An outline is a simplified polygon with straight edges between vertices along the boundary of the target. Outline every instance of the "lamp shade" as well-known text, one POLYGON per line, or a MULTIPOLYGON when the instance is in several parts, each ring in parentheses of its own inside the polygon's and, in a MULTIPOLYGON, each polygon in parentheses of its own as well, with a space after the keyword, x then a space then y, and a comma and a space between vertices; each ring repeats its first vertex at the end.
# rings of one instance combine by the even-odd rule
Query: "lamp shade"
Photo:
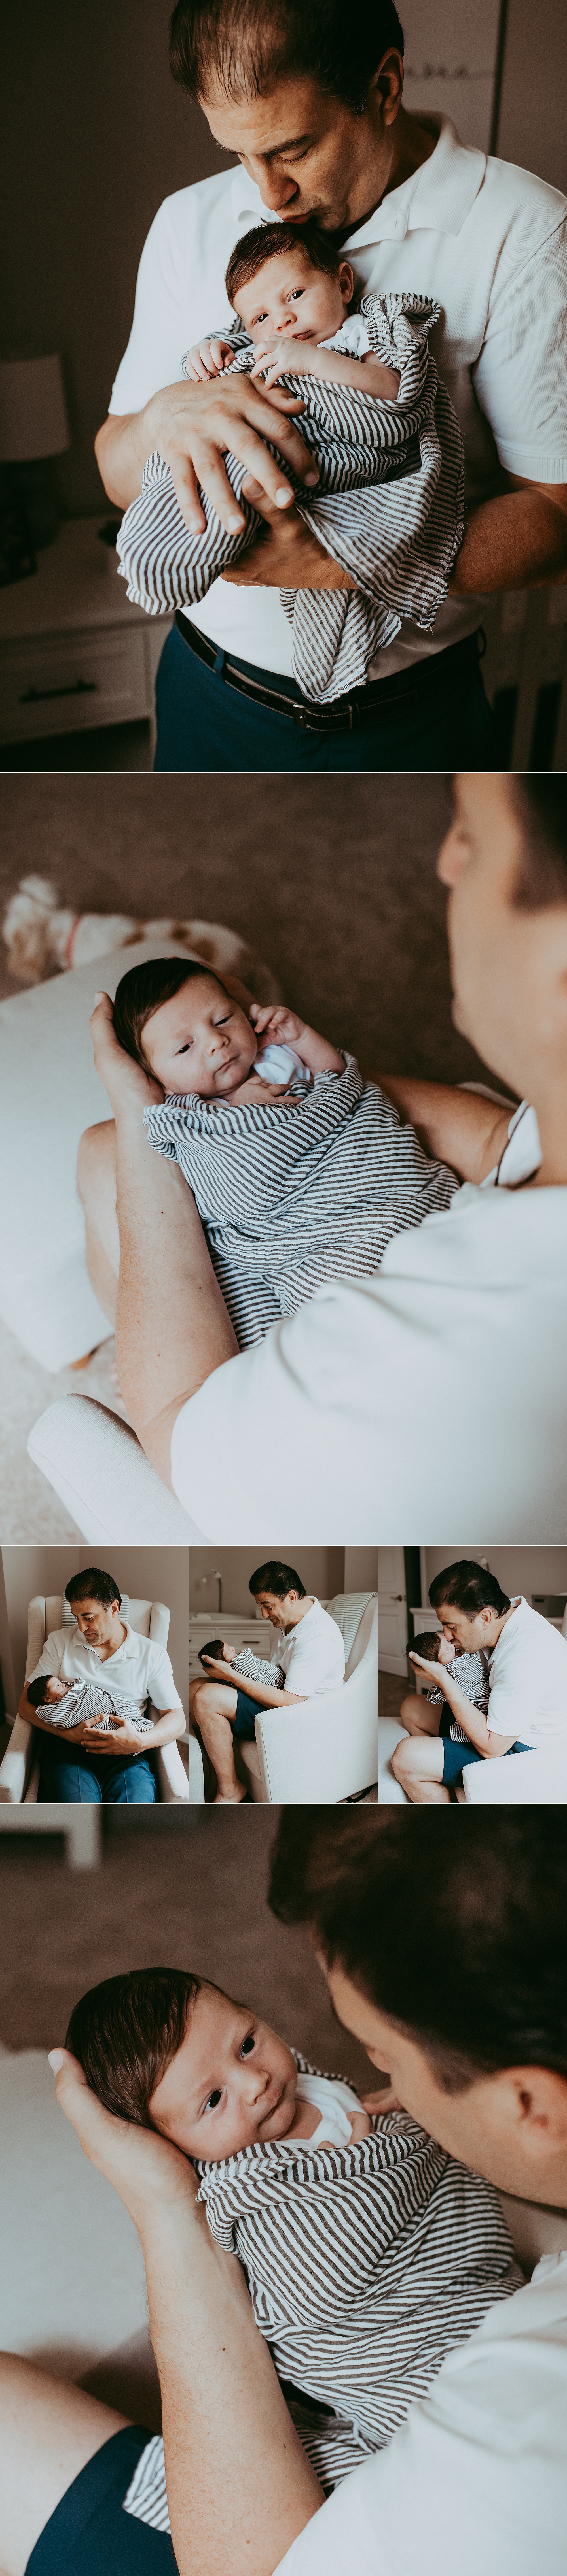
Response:
POLYGON ((37 460, 63 452, 71 445, 60 356, 54 354, 46 356, 0 358, 0 462, 8 462, 37 460))

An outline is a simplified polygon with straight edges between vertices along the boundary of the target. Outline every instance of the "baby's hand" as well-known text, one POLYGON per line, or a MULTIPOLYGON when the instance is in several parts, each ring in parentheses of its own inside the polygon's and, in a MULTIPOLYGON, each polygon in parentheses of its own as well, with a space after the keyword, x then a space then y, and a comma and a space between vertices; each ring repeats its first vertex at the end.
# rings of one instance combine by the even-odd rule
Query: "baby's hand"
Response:
POLYGON ((257 1035, 263 1036, 271 1042, 288 1045, 297 1048, 305 1030, 306 1024, 286 1006, 260 1006, 254 1003, 250 1007, 250 1017, 257 1035))
POLYGON ((216 339, 194 345, 185 357, 185 373, 195 380, 206 380, 221 372, 234 363, 235 351, 231 343, 216 339))
POLYGON ((264 391, 268 392, 273 384, 285 373, 316 372, 317 348, 303 342, 291 334, 281 343, 275 354, 273 348, 261 347, 256 349, 254 364, 250 371, 251 379, 262 377, 264 391))
POLYGON ((400 2111, 404 2108, 392 2085, 387 2085, 374 2093, 370 2093, 363 2097, 364 2108, 370 2115, 379 2116, 385 2113, 400 2111))

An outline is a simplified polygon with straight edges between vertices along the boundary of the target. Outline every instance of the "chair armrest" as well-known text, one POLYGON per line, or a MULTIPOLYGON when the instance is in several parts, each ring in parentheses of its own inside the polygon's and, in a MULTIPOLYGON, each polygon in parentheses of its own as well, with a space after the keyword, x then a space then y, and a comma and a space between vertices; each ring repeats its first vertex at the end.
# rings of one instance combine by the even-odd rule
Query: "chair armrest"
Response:
POLYGON ((33 1764, 34 1750, 34 1730, 29 1722, 17 1715, 11 1734, 10 1743, 0 1767, 0 1801, 18 1804, 23 1801, 33 1764))
POLYGON ((555 1751, 539 1752, 535 1750, 507 1757, 488 1758, 478 1763, 466 1764, 463 1770, 463 1783, 466 1803, 485 1806, 491 1804, 565 1804, 567 1800, 567 1752, 558 1746, 555 1751))
POLYGON ((300 1803, 334 1803, 374 1783, 377 1776, 377 1687, 374 1655, 367 1655, 346 1683, 333 1690, 287 1708, 259 1710, 255 1720, 255 1735, 268 1802, 291 1800, 300 1803))
POLYGON ((174 1740, 168 1744, 157 1748, 155 1756, 159 1780, 161 1800, 165 1803, 188 1802, 188 1781, 179 1750, 178 1743, 174 1740))

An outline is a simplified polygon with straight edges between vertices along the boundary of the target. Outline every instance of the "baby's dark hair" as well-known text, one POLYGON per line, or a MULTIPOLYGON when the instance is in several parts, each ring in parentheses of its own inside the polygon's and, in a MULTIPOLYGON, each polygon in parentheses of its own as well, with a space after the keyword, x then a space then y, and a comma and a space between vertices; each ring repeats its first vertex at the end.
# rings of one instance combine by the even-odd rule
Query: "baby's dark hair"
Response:
POLYGON ((45 1702, 49 1680, 55 1677, 47 1673, 43 1673, 34 1680, 26 1684, 27 1701, 33 1706, 37 1708, 45 1702))
POLYGON ((160 1007, 176 996, 186 983, 197 977, 207 977, 218 985, 221 992, 227 991, 218 975, 203 961, 175 958, 163 958, 150 961, 128 971, 118 985, 113 1011, 113 1026, 120 1044, 148 1075, 152 1072, 142 1044, 143 1032, 149 1020, 160 1007))
POLYGON ((143 2127, 153 2127, 148 2106, 154 2091, 183 2042, 195 2001, 205 1981, 194 1974, 167 1967, 155 1967, 114 1976, 91 1989, 74 2005, 64 2043, 81 2064, 91 2089, 107 2110, 143 2127))
POLYGON ((427 1660, 438 1660, 438 1651, 441 1640, 440 1631, 434 1632, 424 1632, 409 1642, 407 1650, 408 1655, 415 1653, 419 1654, 427 1660))
POLYGON ((267 260, 282 253, 290 253, 300 243, 313 267, 330 276, 338 276, 344 255, 329 235, 313 221, 300 226, 292 223, 274 222, 255 226, 235 245, 226 270, 225 283, 228 300, 235 310, 235 296, 242 287, 252 281, 267 260))
POLYGON ((224 1653, 224 1640, 215 1640, 210 1642, 199 1651, 199 1660, 202 1662, 204 1655, 218 1659, 226 1660, 224 1653))

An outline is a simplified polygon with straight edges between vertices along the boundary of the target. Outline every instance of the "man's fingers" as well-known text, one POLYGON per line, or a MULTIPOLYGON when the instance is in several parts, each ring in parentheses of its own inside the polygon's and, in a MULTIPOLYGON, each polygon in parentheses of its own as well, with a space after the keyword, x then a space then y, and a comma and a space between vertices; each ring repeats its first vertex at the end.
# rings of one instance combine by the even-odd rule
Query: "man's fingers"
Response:
POLYGON ((170 470, 181 513, 187 526, 192 534, 201 534, 206 527, 206 520, 199 494, 197 477, 191 459, 185 456, 169 457, 170 470))

